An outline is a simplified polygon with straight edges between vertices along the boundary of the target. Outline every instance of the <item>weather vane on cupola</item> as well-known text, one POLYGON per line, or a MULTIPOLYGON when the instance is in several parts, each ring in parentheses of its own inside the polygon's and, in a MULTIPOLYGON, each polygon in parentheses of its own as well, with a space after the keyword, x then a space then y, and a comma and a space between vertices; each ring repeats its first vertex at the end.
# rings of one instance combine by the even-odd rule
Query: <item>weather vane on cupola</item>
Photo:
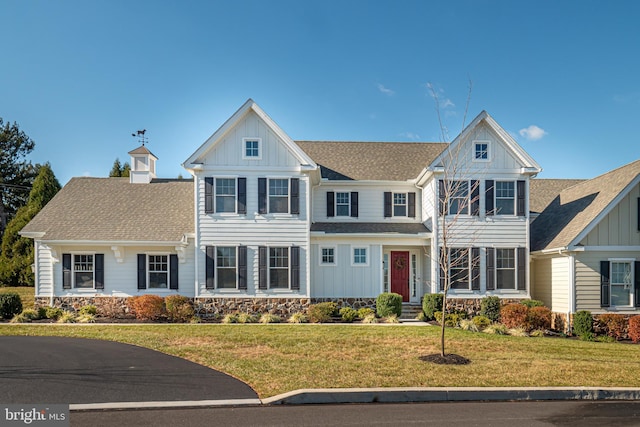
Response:
POLYGON ((148 139, 145 135, 146 131, 146 129, 142 129, 144 130, 139 130, 135 133, 131 133, 132 137, 136 137, 136 135, 139 139, 139 143, 140 141, 143 147, 148 141, 148 139))

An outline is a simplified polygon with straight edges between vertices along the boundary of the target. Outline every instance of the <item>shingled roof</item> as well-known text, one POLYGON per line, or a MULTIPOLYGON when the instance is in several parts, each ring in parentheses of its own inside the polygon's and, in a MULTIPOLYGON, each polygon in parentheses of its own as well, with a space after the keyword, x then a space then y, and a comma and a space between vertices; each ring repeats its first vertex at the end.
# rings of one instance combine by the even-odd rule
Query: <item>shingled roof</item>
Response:
POLYGON ((537 219, 531 224, 531 251, 537 251, 547 249, 565 248, 572 244, 575 244, 574 240, 602 213, 613 203, 614 199, 624 191, 640 174, 640 160, 629 164, 589 180, 578 183, 565 189, 548 205, 537 219))
POLYGON ((562 191, 567 188, 585 181, 580 179, 541 179, 535 178, 530 181, 530 198, 529 202, 530 206, 530 211, 536 213, 541 213, 560 193, 562 191))
POLYGON ((23 228, 22 233, 44 233, 42 241, 103 241, 116 242, 129 241, 152 242, 179 242, 185 233, 192 233, 194 229, 194 221, 193 180, 154 180, 148 184, 131 184, 128 178, 82 178, 71 179, 28 225, 23 228))
POLYGON ((431 164, 436 157, 447 147, 447 143, 412 143, 390 142, 344 142, 322 141, 296 141, 297 145, 311 157, 321 168, 321 177, 331 180, 385 180, 404 181, 417 178, 423 169, 431 164))

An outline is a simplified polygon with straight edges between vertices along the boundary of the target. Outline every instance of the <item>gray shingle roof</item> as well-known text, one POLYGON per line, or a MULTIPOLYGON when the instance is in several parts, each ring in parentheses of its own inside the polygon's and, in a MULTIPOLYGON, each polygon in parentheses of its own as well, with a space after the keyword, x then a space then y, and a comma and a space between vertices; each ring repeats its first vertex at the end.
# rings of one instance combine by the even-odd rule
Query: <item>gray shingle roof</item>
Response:
POLYGON ((541 213, 560 193, 560 192, 567 188, 585 181, 580 179, 539 179, 537 178, 530 181, 530 212, 541 213))
POLYGON ((447 143, 412 143, 390 142, 344 142, 322 141, 295 141, 321 168, 322 177, 331 180, 385 180, 404 181, 417 178, 423 169, 431 164, 434 159, 447 147, 447 143))
POLYGON ((629 164, 592 179, 577 184, 567 188, 560 192, 531 225, 531 251, 568 247, 582 231, 598 217, 628 185, 640 175, 640 160, 629 164))
POLYGON ((324 232, 328 234, 357 234, 382 233, 405 234, 410 234, 429 233, 430 231, 423 223, 390 223, 386 222, 380 223, 355 223, 315 223, 311 225, 311 232, 324 232))
POLYGON ((148 184, 131 184, 128 178, 73 178, 64 187, 22 231, 27 232, 45 232, 42 240, 51 241, 159 241, 179 242, 183 235, 194 231, 194 219, 193 180, 154 180, 148 184))

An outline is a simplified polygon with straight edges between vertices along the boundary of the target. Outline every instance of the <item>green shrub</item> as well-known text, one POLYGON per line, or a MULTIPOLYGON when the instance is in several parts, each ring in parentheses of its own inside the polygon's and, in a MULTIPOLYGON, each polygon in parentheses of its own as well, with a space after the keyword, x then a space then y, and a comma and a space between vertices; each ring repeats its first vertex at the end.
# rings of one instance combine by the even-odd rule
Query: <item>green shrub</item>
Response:
POLYGON ((46 307, 45 312, 45 317, 48 319, 57 320, 64 314, 64 310, 58 307, 46 307))
POLYGON ((534 306, 529 308, 527 316, 527 323, 526 328, 528 331, 535 330, 545 330, 550 329, 551 325, 551 317, 552 319, 551 311, 549 308, 542 306, 534 306))
POLYGON ((63 313, 57 320, 58 323, 74 323, 76 322, 76 318, 75 314, 69 311, 64 311, 63 313))
POLYGON ((237 323, 246 324, 251 323, 255 323, 257 320, 256 316, 249 314, 250 313, 241 312, 236 315, 236 319, 237 323))
POLYGON ((482 298, 481 303, 481 309, 479 314, 488 318, 492 322, 496 322, 500 321, 500 312, 502 304, 500 298, 497 296, 490 296, 482 298))
POLYGON ((368 316, 371 315, 375 315, 375 310, 369 307, 363 307, 357 310, 357 314, 358 318, 363 319, 368 316))
POLYGON ((321 302, 323 303, 314 304, 309 306, 308 313, 309 320, 314 323, 326 323, 331 321, 333 316, 337 314, 338 307, 337 303, 333 302, 321 302))
POLYGON ((38 315, 38 319, 46 319, 47 317, 47 307, 42 306, 44 307, 40 307, 37 309, 38 315))
POLYGON ((512 303, 501 307, 500 314, 501 323, 505 325, 508 329, 517 328, 526 328, 527 326, 528 313, 529 309, 525 306, 521 304, 516 303, 512 303))
POLYGON ((529 299, 525 299, 520 301, 521 304, 524 305, 529 308, 537 307, 541 307, 545 305, 544 304, 543 302, 539 300, 529 299))
POLYGON ((184 323, 189 322, 195 315, 195 311, 191 299, 185 296, 179 295, 171 295, 166 297, 164 301, 167 315, 171 321, 184 323))
POLYGON ((612 336, 605 335, 603 336, 596 336, 595 339, 596 342, 609 343, 611 343, 616 342, 616 338, 612 336))
POLYGON ((237 314, 228 313, 222 318, 221 322, 227 324, 237 323, 237 314))
POLYGON ((16 315, 22 312, 22 302, 19 294, 14 292, 9 292, 5 293, 0 293, 0 318, 5 319, 11 319, 16 315))
POLYGON ((573 333, 579 337, 588 337, 587 341, 592 341, 594 333, 593 324, 593 318, 590 311, 581 310, 576 312, 573 318, 573 333))
POLYGON ((75 318, 76 322, 81 323, 95 323, 95 315, 88 313, 83 313, 85 314, 80 314, 75 318))
POLYGON ((474 324, 477 328, 478 330, 482 330, 487 327, 491 324, 491 320, 488 317, 480 315, 481 316, 476 316, 471 319, 474 324))
POLYGON ((158 295, 149 294, 132 297, 127 300, 127 305, 130 307, 137 319, 142 320, 157 320, 165 315, 164 299, 158 295))
POLYGON ((352 322, 357 318, 358 314, 358 312, 354 309, 350 307, 344 307, 340 309, 339 313, 341 317, 343 322, 351 323, 352 322))
POLYGON ((86 314, 95 316, 96 314, 97 316, 97 307, 94 305, 86 305, 82 307, 81 307, 79 311, 78 312, 79 315, 84 315, 86 314))
POLYGON ((308 318, 304 313, 300 312, 295 312, 297 313, 292 314, 288 320, 289 323, 301 324, 302 323, 308 323, 308 318))
MULTIPOLYGON (((447 313, 445 321, 445 326, 450 327, 458 327, 461 320, 466 319, 467 315, 466 312, 460 311, 455 311, 457 312, 447 313)), ((442 324, 442 313, 443 312, 439 311, 434 313, 434 317, 436 321, 440 324, 442 324)))
POLYGON ((265 324, 274 323, 280 323, 282 319, 278 316, 274 314, 269 313, 265 313, 260 316, 259 323, 265 324))
POLYGON ((434 313, 438 311, 442 312, 443 306, 443 294, 424 294, 422 302, 422 308, 427 320, 434 320, 434 313))
POLYGON ((379 319, 374 315, 376 314, 369 314, 362 319, 362 323, 368 324, 375 323, 379 323, 379 319))
POLYGON ((598 316, 598 322, 600 326, 605 332, 609 337, 612 337, 617 340, 622 339, 625 333, 627 322, 624 315, 615 313, 606 313, 598 316))
POLYGON ((31 321, 40 319, 39 311, 37 311, 33 309, 25 309, 19 314, 31 321))
POLYGON ((590 332, 583 332, 582 334, 578 335, 578 338, 583 341, 595 341, 595 335, 593 331, 588 331, 590 332))
POLYGON ((395 293, 387 292, 379 295, 376 300, 376 314, 380 317, 386 317, 394 314, 398 317, 400 317, 402 312, 402 295, 395 293))
POLYGON ((468 331, 477 332, 479 331, 479 329, 472 319, 464 319, 460 320, 459 325, 460 329, 468 331))
POLYGON ((629 336, 631 340, 635 343, 636 343, 640 342, 640 315, 636 315, 629 318, 629 336))
POLYGON ((423 322, 427 322, 428 321, 427 317, 423 311, 420 311, 416 317, 416 320, 423 322))

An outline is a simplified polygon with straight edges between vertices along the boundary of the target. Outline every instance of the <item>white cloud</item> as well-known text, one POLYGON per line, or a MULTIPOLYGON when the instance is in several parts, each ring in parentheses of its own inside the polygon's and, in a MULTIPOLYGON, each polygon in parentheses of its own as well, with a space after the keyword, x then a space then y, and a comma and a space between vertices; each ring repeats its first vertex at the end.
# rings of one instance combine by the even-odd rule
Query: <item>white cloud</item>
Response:
POLYGON ((377 85, 378 90, 382 93, 386 95, 391 96, 395 95, 395 91, 392 90, 387 88, 383 85, 379 83, 377 85))
POLYGON ((520 135, 524 137, 528 140, 535 141, 541 139, 548 133, 543 129, 535 125, 530 125, 529 127, 521 129, 519 132, 520 135))
POLYGON ((400 134, 400 136, 410 140, 416 141, 421 139, 419 135, 415 133, 409 132, 404 132, 400 134))

